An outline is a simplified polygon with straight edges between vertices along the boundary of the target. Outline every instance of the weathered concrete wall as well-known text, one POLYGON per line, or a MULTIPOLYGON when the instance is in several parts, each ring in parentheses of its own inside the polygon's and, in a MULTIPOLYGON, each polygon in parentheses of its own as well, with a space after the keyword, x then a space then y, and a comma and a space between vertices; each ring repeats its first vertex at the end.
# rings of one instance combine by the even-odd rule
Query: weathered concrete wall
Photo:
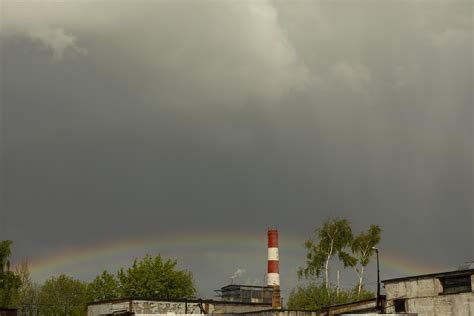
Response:
POLYGON ((254 314, 250 313, 251 314, 244 314, 247 316, 320 316, 335 315, 339 315, 342 313, 338 313, 330 311, 314 311, 294 310, 276 311, 273 310, 271 311, 258 312, 254 314))
MULTIPOLYGON (((184 301, 164 301, 142 300, 125 300, 121 301, 114 301, 88 305, 88 316, 95 316, 116 313, 122 311, 131 312, 137 314, 165 314, 169 313, 178 314, 201 314, 200 303, 195 301, 186 302, 184 301)), ((228 302, 210 301, 202 301, 202 307, 208 314, 228 314, 250 312, 270 309, 271 305, 255 304, 245 304, 228 302)))
POLYGON ((109 314, 116 313, 122 311, 130 311, 130 303, 127 299, 126 301, 107 302, 99 304, 90 305, 88 306, 87 315, 90 316, 96 316, 105 314, 109 314))
POLYGON ((280 310, 274 309, 264 310, 260 312, 251 313, 246 313, 246 316, 321 316, 336 315, 356 313, 361 313, 366 314, 377 311, 376 304, 376 298, 372 299, 326 307, 318 310, 285 310, 287 309, 280 310))
MULTIPOLYGON (((201 309, 198 303, 193 302, 193 303, 161 301, 133 301, 131 311, 137 314, 165 314, 169 313, 182 314, 188 313, 189 314, 201 314, 201 309)), ((237 304, 230 302, 211 302, 211 303, 203 301, 202 306, 207 313, 212 314, 227 314, 247 312, 257 311, 266 309, 270 306, 246 304, 237 304)))
POLYGON ((270 311, 259 312, 254 314, 250 313, 244 315, 248 316, 320 316, 321 314, 316 311, 294 311, 288 310, 282 311, 268 310, 270 311))
POLYGON ((222 303, 218 302, 220 303, 213 303, 209 304, 209 313, 214 314, 226 314, 241 313, 258 311, 265 310, 266 310, 272 307, 268 305, 264 305, 238 304, 240 305, 234 304, 228 304, 222 303))
MULTIPOLYGON (((455 316, 474 315, 474 292, 451 294, 442 294, 443 288, 440 280, 434 277, 423 279, 414 279, 385 284, 386 295, 387 299, 387 304, 386 313, 395 313, 394 301, 398 299, 405 299, 406 313, 418 313, 419 316, 444 316, 451 315, 455 316)), ((474 275, 471 275, 471 288, 474 289, 474 275)))
MULTIPOLYGON (((374 299, 373 301, 369 301, 362 304, 363 303, 357 303, 349 304, 342 306, 334 306, 328 309, 327 315, 335 315, 347 313, 347 314, 352 313, 363 310, 369 310, 374 309, 375 311, 376 305, 376 300, 374 299)), ((321 315, 325 315, 327 314, 323 314, 321 315)))
POLYGON ((442 287, 441 283, 438 279, 432 278, 427 279, 410 280, 394 283, 390 283, 385 285, 385 289, 387 294, 387 299, 409 298, 420 297, 429 297, 436 296, 442 291, 442 287))
POLYGON ((136 300, 132 302, 132 309, 131 311, 137 314, 165 314, 169 313, 180 314, 200 314, 201 310, 199 304, 195 303, 177 302, 155 301, 136 300))

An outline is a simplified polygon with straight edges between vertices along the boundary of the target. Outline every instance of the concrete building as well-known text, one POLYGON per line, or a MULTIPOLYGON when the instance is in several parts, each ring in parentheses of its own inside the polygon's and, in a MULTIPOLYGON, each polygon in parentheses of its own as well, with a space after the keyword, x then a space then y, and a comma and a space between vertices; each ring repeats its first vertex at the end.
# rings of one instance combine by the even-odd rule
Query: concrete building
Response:
MULTIPOLYGON (((376 299, 374 298, 348 303, 335 305, 324 307, 320 309, 314 310, 281 309, 271 309, 258 311, 254 312, 250 312, 242 313, 248 316, 319 316, 340 315, 363 314, 379 314, 379 309, 376 304, 376 299)), ((382 305, 384 305, 384 297, 381 297, 382 305)))
POLYGON ((385 311, 388 313, 416 313, 420 316, 442 316, 451 315, 455 316, 474 315, 474 267, 468 264, 460 267, 459 270, 447 272, 399 278, 382 281, 384 284, 386 295, 386 306, 385 311))
POLYGON ((158 298, 154 299, 132 298, 125 298, 88 303, 87 316, 112 315, 139 315, 162 314, 233 314, 263 310, 267 310, 271 308, 271 304, 259 303, 247 303, 226 301, 187 299, 166 299, 158 298))
POLYGON ((216 290, 217 296, 223 301, 237 302, 250 303, 263 303, 271 305, 272 304, 273 290, 273 286, 262 286, 240 285, 236 285, 232 284, 223 287, 219 290, 216 290))

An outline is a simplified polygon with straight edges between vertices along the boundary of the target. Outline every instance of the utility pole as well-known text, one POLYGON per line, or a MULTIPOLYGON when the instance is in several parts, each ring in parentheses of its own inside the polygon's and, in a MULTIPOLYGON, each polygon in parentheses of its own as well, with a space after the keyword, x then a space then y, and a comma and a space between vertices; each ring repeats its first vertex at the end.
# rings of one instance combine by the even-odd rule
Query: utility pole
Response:
POLYGON ((379 261, 379 253, 378 248, 374 247, 371 249, 375 250, 376 254, 377 264, 377 290, 376 303, 376 307, 378 308, 382 307, 380 305, 380 278, 379 261))

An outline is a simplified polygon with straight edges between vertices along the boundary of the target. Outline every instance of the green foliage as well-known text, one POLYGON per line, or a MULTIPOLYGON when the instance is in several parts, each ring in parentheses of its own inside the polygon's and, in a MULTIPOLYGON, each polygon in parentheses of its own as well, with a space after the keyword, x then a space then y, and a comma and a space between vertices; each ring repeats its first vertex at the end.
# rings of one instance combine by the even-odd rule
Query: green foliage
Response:
POLYGON ((379 226, 373 225, 365 232, 360 233, 354 237, 352 230, 348 221, 344 219, 335 219, 324 222, 321 228, 315 230, 315 238, 306 241, 303 246, 307 249, 306 266, 298 269, 298 277, 313 280, 323 276, 324 285, 317 285, 314 283, 310 283, 306 286, 302 286, 298 287, 291 292, 289 304, 292 308, 315 308, 323 306, 359 300, 369 297, 373 297, 373 293, 367 292, 364 288, 364 274, 366 266, 368 265, 374 254, 374 247, 380 242, 381 234, 381 230, 379 226), (335 287, 331 286, 329 282, 329 270, 332 259, 337 257, 346 267, 352 267, 358 278, 358 284, 354 289, 337 291, 335 287))
POLYGON ((33 282, 30 275, 26 260, 18 267, 15 273, 10 270, 11 241, 0 241, 0 307, 18 307, 20 315, 35 315, 40 316, 63 315, 73 316, 85 314, 87 303, 91 301, 104 300, 128 296, 177 298, 182 297, 193 297, 196 292, 193 278, 191 272, 176 269, 177 262, 169 259, 165 261, 159 256, 154 257, 147 255, 141 260, 135 260, 132 267, 126 270, 122 269, 115 276, 105 271, 88 284, 64 275, 50 278, 40 287, 33 282))
POLYGON ((15 304, 18 308, 19 315, 36 315, 37 311, 38 300, 39 290, 39 286, 32 281, 29 271, 27 261, 23 261, 21 265, 17 269, 16 273, 20 279, 21 285, 18 291, 18 298, 15 304))
POLYGON ((67 315, 74 316, 78 315, 82 316, 86 313, 87 296, 86 285, 82 282, 62 274, 58 277, 53 277, 47 280, 41 288, 38 299, 39 315, 49 316, 52 315, 67 315))
POLYGON ((5 272, 10 270, 10 263, 9 258, 11 254, 11 249, 12 241, 10 240, 2 240, 4 241, 0 241, 0 273, 5 272))
POLYGON ((98 301, 112 299, 120 297, 120 288, 119 283, 115 276, 111 274, 104 270, 101 275, 97 276, 92 282, 87 285, 87 294, 89 301, 98 301))
POLYGON ((87 287, 87 296, 90 301, 97 301, 122 297, 165 297, 172 298, 193 297, 196 292, 192 275, 189 271, 176 270, 177 261, 169 259, 165 261, 159 255, 154 257, 147 255, 141 260, 135 260, 132 266, 126 270, 124 269, 119 270, 116 277, 106 271, 94 279, 87 287))
MULTIPOLYGON (((358 300, 357 295, 357 288, 349 290, 341 290, 337 291, 337 288, 333 286, 326 287, 325 283, 319 285, 314 282, 311 282, 303 286, 299 286, 292 290, 289 297, 287 307, 290 309, 299 309, 316 310, 327 306, 352 302, 358 300)), ((375 295, 371 292, 364 289, 360 299, 364 299, 373 298, 375 295)))
POLYGON ((299 277, 312 278, 319 278, 324 271, 324 282, 326 287, 329 288, 329 264, 331 259, 336 255, 340 255, 344 248, 348 246, 352 240, 352 231, 348 221, 344 219, 336 219, 326 221, 323 226, 315 231, 317 242, 310 239, 303 244, 307 251, 307 255, 306 266, 299 269, 298 274, 299 277))
POLYGON ((192 275, 189 271, 176 270, 177 260, 168 260, 164 261, 159 255, 155 257, 147 255, 140 261, 135 260, 131 268, 126 270, 122 269, 117 273, 118 279, 120 283, 121 294, 125 296, 150 297, 165 297, 170 298, 193 297, 196 292, 192 275))
POLYGON ((299 286, 292 290, 289 296, 287 305, 289 309, 304 309, 315 310, 319 309, 324 306, 331 305, 339 303, 336 296, 334 291, 331 288, 328 292, 324 284, 318 285, 313 282, 309 284, 304 286, 299 286))
POLYGON ((358 297, 361 297, 362 293, 364 277, 365 268, 369 263, 374 253, 374 247, 380 242, 381 234, 381 228, 376 225, 371 225, 367 232, 361 232, 354 238, 352 240, 350 244, 351 254, 341 251, 339 255, 340 260, 343 262, 345 267, 352 267, 357 275, 358 279, 358 284, 357 289, 358 297))
POLYGON ((371 225, 367 232, 362 232, 354 238, 351 244, 351 248, 352 252, 355 256, 358 262, 362 266, 367 266, 371 259, 373 255, 374 251, 373 247, 374 247, 380 242, 381 236, 381 228, 377 225, 371 225))
POLYGON ((19 288, 21 284, 21 281, 18 275, 11 271, 10 270, 10 263, 9 258, 11 254, 11 247, 12 241, 8 240, 3 240, 5 241, 0 241, 0 308, 6 308, 11 307, 17 298, 19 288))
POLYGON ((349 302, 357 301, 362 300, 371 299, 376 297, 376 295, 374 292, 369 290, 362 286, 359 293, 359 288, 356 286, 351 290, 351 294, 349 302))

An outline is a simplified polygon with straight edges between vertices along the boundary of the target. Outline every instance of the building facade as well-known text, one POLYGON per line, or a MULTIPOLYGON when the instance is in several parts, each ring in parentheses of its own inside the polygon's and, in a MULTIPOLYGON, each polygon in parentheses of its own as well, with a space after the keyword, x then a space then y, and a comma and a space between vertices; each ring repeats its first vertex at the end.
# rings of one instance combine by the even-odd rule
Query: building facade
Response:
POLYGON ((232 284, 223 287, 219 290, 216 290, 217 296, 223 301, 237 302, 250 303, 265 303, 270 305, 272 304, 273 290, 273 286, 261 286, 239 285, 232 284))
POLYGON ((257 303, 247 303, 226 301, 206 300, 182 299, 150 299, 128 298, 88 303, 87 316, 113 315, 140 315, 163 314, 233 314, 263 310, 267 310, 271 308, 271 304, 257 303))
POLYGON ((387 313, 416 313, 420 316, 441 316, 451 315, 455 316, 474 315, 474 269, 466 269, 447 272, 392 279, 383 281, 386 294, 386 307, 385 309, 387 313))

